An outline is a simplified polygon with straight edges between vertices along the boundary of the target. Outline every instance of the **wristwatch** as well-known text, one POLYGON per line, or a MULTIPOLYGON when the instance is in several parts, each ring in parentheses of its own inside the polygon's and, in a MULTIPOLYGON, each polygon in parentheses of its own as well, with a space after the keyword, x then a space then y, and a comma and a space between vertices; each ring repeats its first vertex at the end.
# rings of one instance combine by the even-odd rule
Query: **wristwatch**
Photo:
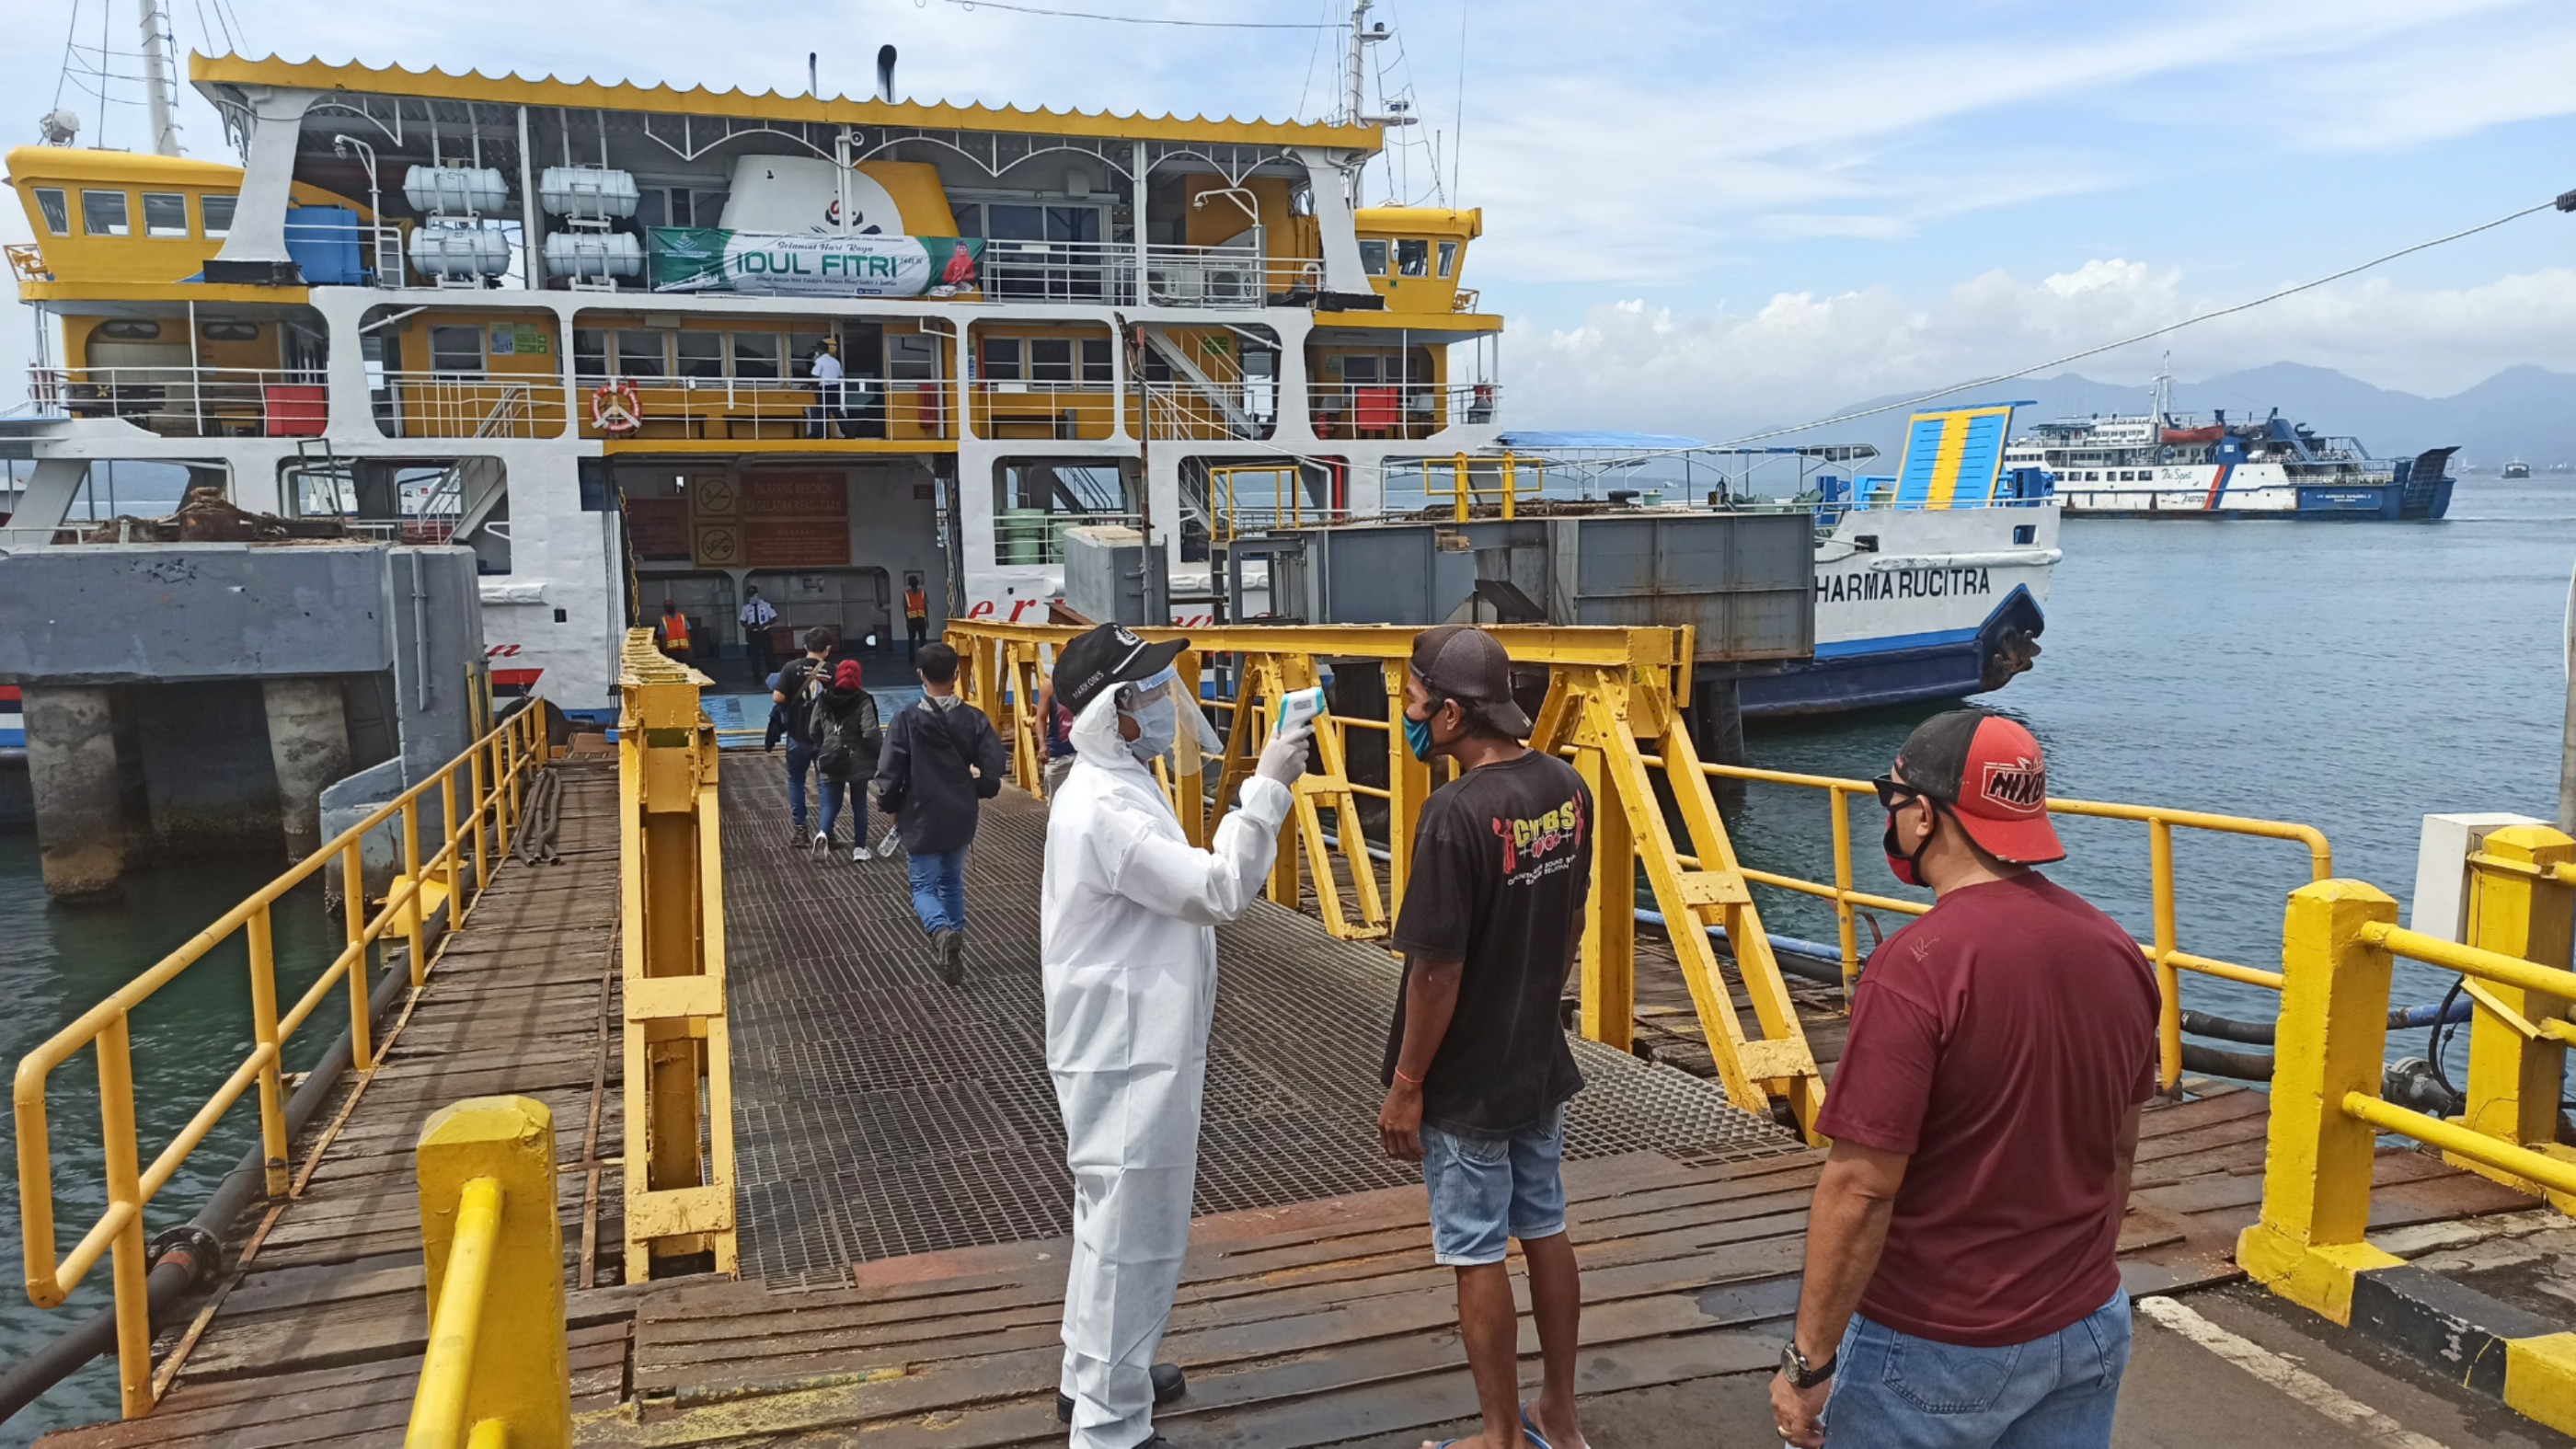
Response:
POLYGON ((1783 1348, 1780 1372, 1793 1388, 1801 1390, 1810 1389, 1829 1380, 1835 1372, 1838 1365, 1838 1352, 1828 1357, 1822 1365, 1811 1366, 1806 1358, 1793 1343, 1783 1348))

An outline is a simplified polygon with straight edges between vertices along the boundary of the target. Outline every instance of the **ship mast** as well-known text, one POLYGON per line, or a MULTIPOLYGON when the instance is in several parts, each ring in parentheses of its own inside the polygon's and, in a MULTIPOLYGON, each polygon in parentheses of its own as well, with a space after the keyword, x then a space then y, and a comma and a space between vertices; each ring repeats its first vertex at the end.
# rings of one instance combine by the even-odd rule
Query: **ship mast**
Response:
MULTIPOLYGON (((168 65, 171 41, 168 19, 160 0, 139 0, 141 55, 147 112, 152 148, 156 154, 175 157, 183 154, 175 114, 175 93, 168 65)), ((108 69, 103 57, 101 71, 108 69)))

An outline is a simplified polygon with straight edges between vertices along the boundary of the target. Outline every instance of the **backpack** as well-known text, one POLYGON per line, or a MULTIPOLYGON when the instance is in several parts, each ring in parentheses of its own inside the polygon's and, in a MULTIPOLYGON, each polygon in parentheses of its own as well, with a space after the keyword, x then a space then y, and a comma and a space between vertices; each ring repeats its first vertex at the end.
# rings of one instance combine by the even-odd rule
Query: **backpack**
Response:
POLYGON ((828 684, 828 678, 810 657, 789 662, 782 671, 779 692, 787 696, 782 707, 787 734, 800 742, 816 742, 820 722, 815 715, 818 699, 828 684))
POLYGON ((827 710, 816 715, 817 765, 827 779, 847 779, 854 775, 861 760, 869 761, 871 767, 880 750, 882 740, 873 698, 863 695, 857 707, 844 719, 834 719, 827 710))

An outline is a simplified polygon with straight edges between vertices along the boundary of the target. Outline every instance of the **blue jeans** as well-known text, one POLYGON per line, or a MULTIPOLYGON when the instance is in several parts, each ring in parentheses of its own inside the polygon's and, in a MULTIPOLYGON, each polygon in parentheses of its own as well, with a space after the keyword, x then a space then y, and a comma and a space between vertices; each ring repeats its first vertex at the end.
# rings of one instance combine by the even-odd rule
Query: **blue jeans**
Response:
POLYGON ((800 742, 790 736, 785 743, 785 760, 788 784, 788 795, 791 821, 801 835, 807 819, 807 804, 806 777, 816 758, 816 752, 811 746, 800 742))
POLYGON ((1426 1123, 1420 1129, 1423 1174, 1429 1196, 1435 1262, 1446 1267, 1477 1266, 1504 1262, 1510 1237, 1526 1241, 1549 1237, 1565 1231, 1565 1205, 1561 1177, 1563 1108, 1559 1105, 1539 1127, 1511 1136, 1453 1133, 1426 1123))
POLYGON ((1839 1347, 1839 1364, 1825 1416, 1828 1445, 1870 1449, 2106 1449, 2110 1445, 2118 1391, 2131 1351, 2131 1304, 2123 1289, 2099 1310, 2054 1334, 2017 1345, 1989 1348, 1955 1346, 1906 1334, 1856 1314, 1839 1347))
POLYGON ((852 840, 855 845, 866 845, 868 824, 867 788, 865 780, 833 779, 822 775, 818 769, 816 774, 820 809, 819 832, 831 837, 846 797, 853 816, 852 840))
POLYGON ((965 927, 966 905, 964 871, 967 848, 961 847, 942 853, 911 853, 906 864, 914 908, 925 931, 961 930, 965 927))

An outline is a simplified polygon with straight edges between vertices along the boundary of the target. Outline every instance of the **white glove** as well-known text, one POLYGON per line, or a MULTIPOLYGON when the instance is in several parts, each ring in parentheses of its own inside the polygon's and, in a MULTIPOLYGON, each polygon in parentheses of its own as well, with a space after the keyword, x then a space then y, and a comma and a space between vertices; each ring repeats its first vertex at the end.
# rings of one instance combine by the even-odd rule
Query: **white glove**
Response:
POLYGON ((1305 773, 1313 729, 1312 721, 1304 721, 1292 729, 1276 733, 1263 750, 1256 768, 1257 776, 1290 786, 1305 773))

